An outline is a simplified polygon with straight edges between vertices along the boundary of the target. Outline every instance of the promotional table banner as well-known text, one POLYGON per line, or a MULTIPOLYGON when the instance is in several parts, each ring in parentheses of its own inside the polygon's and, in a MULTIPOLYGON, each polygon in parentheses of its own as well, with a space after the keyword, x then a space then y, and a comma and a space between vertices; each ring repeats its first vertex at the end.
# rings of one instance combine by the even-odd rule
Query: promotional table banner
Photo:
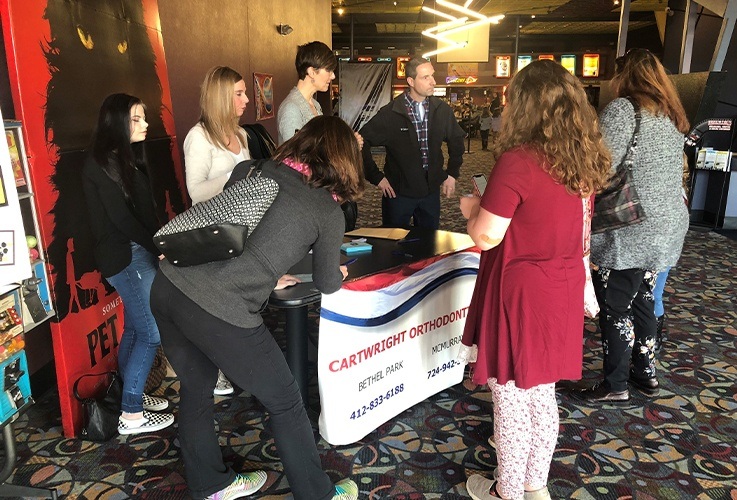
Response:
POLYGON ((444 389, 462 381, 465 365, 455 360, 458 350, 479 266, 479 251, 464 251, 438 259, 429 259, 427 266, 404 278, 387 285, 381 274, 360 280, 361 291, 342 289, 333 294, 323 295, 319 331, 318 374, 321 408, 319 423, 320 434, 329 444, 342 445, 356 442, 396 415, 444 389), (371 282, 379 284, 374 290, 370 286, 371 282))

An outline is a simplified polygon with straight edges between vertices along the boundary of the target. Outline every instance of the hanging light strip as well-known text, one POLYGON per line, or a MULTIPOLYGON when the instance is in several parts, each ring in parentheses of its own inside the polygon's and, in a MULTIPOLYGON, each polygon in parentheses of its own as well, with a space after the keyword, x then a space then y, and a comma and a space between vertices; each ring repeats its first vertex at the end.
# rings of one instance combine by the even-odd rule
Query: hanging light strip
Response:
POLYGON ((435 0, 436 4, 461 13, 468 17, 459 18, 454 15, 423 6, 421 9, 427 12, 449 20, 450 22, 424 30, 421 34, 447 44, 447 46, 438 48, 437 50, 423 54, 424 58, 441 53, 462 48, 468 45, 468 42, 460 42, 446 38, 447 35, 471 29, 486 24, 498 24, 500 20, 505 17, 503 14, 489 17, 483 15, 468 8, 473 0, 466 0, 463 6, 444 0, 435 0), (475 18, 475 21, 469 22, 469 17, 475 18))
POLYGON ((467 17, 464 17, 441 25, 440 24, 433 27, 427 29, 422 32, 423 34, 428 33, 436 32, 436 31, 449 29, 465 24, 468 19, 467 17))
POLYGON ((474 17, 478 19, 486 19, 486 17, 478 12, 471 10, 446 0, 436 0, 436 3, 449 9, 455 10, 469 16, 474 17))

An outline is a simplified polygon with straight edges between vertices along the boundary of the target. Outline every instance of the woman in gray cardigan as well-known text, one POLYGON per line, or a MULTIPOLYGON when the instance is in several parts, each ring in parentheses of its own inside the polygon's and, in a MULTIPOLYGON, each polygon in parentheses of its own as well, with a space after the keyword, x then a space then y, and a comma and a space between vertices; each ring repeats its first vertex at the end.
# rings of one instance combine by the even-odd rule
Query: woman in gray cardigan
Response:
POLYGON ((279 107, 277 114, 278 130, 278 145, 282 144, 290 138, 310 120, 315 117, 323 114, 320 104, 314 99, 315 93, 319 91, 324 92, 328 90, 331 83, 335 78, 335 70, 337 66, 337 61, 331 49, 325 43, 314 41, 298 47, 295 64, 299 80, 279 107))
POLYGON ((657 274, 675 264, 680 255, 688 224, 688 213, 682 197, 683 138, 688 129, 688 123, 683 106, 662 65, 654 55, 643 49, 634 49, 618 60, 619 68, 611 83, 617 97, 601 112, 600 123, 603 136, 611 151, 613 170, 619 165, 626 152, 635 127, 635 109, 628 97, 638 104, 642 117, 633 166, 634 183, 647 219, 640 223, 591 236, 591 263, 598 268, 591 274, 601 309, 599 317, 603 346, 603 380, 592 387, 578 392, 579 397, 591 403, 622 403, 629 400, 628 382, 647 396, 658 395, 659 386, 655 371, 656 320, 654 313, 653 290, 657 274))
POLYGON ((325 294, 339 290, 348 268, 340 265, 340 251, 344 230, 343 216, 339 206, 340 201, 358 199, 364 187, 358 144, 350 128, 337 117, 324 116, 312 121, 275 152, 274 160, 263 164, 262 176, 275 180, 279 185, 278 195, 248 239, 243 254, 230 260, 213 262, 189 267, 177 267, 163 260, 151 290, 152 308, 169 361, 180 379, 179 439, 188 487, 193 498, 238 498, 255 493, 267 480, 263 471, 238 474, 224 462, 215 430, 212 397, 219 367, 235 383, 258 399, 269 414, 270 431, 295 500, 357 500, 357 485, 348 478, 334 484, 323 470, 311 427, 298 387, 279 347, 263 321, 260 311, 282 275, 303 257, 312 254, 313 286, 325 294))

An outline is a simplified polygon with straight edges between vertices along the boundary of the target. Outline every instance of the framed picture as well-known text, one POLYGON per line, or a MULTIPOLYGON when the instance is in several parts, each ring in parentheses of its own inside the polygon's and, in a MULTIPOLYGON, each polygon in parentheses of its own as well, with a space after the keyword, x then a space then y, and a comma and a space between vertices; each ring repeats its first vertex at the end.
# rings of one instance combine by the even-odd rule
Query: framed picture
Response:
POLYGON ((256 112, 256 120, 262 120, 269 119, 274 117, 273 79, 273 74, 254 73, 254 88, 256 112))

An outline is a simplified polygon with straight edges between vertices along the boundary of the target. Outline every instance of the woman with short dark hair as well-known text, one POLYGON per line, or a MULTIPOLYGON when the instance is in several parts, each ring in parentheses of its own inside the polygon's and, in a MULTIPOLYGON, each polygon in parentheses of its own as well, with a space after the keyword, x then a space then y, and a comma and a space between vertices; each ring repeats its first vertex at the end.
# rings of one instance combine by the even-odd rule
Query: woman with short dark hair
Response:
MULTIPOLYGON (((224 465, 214 425, 212 394, 219 366, 229 379, 257 398, 266 408, 279 455, 295 500, 356 500, 357 485, 348 478, 334 485, 322 468, 310 425, 298 387, 279 347, 264 323, 260 312, 279 278, 311 251, 314 286, 325 294, 338 291, 348 271, 340 264, 340 247, 343 238, 344 218, 339 202, 357 199, 363 192, 362 164, 358 144, 350 127, 337 117, 321 116, 310 121, 291 139, 276 151, 275 158, 262 164, 262 177, 274 179, 279 185, 278 195, 248 239, 243 253, 237 258, 189 267, 176 267, 163 260, 151 292, 152 307, 168 358, 181 381, 180 393, 179 436, 188 484, 194 496, 218 495, 241 477, 224 465)), ((246 491, 254 493, 264 482, 252 481, 246 491)))
POLYGON ((337 60, 331 49, 321 41, 314 41, 298 47, 295 63, 298 77, 297 85, 290 92, 279 107, 277 114, 278 134, 278 144, 281 145, 294 135, 305 123, 314 117, 323 114, 321 106, 314 98, 315 93, 319 91, 324 92, 329 90, 331 82, 335 79, 335 70, 337 66, 337 60))

